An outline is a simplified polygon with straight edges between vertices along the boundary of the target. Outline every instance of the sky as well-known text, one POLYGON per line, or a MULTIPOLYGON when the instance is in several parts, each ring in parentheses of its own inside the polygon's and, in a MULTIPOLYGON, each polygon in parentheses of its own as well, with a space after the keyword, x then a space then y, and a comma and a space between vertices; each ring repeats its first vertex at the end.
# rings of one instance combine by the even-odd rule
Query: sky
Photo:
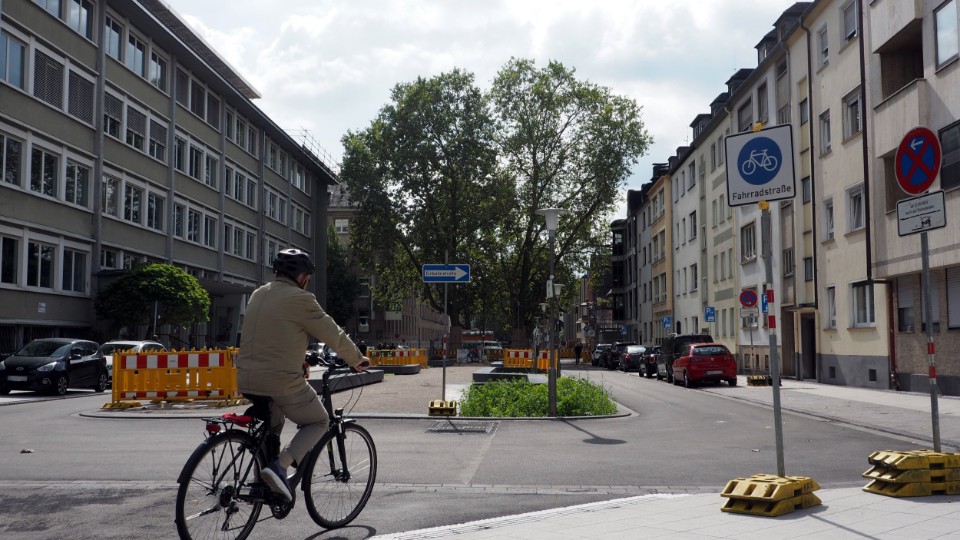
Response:
POLYGON ((793 1, 781 0, 195 0, 164 0, 263 96, 254 103, 300 142, 303 131, 328 154, 324 160, 338 163, 342 155, 341 137, 348 131, 364 130, 389 101, 389 92, 398 83, 427 78, 458 68, 474 73, 476 86, 488 90, 497 71, 512 57, 533 59, 540 68, 553 59, 576 71, 576 77, 608 88, 617 95, 633 98, 642 108, 642 120, 654 141, 627 180, 618 209, 608 220, 625 218, 627 189, 638 189, 652 178, 652 164, 664 162, 692 139, 690 124, 698 113, 709 112, 709 105, 726 87, 725 83, 737 69, 757 67, 756 45, 793 1))

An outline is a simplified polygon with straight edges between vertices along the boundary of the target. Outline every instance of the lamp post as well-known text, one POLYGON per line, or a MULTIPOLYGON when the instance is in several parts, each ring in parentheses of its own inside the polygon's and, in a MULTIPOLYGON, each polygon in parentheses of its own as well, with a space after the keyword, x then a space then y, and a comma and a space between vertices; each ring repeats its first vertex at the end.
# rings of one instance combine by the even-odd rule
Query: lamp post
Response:
MULTIPOLYGON (((550 328, 549 337, 548 399, 550 416, 557 416, 557 366, 558 360, 555 354, 555 331, 554 326, 556 319, 556 302, 551 300, 551 314, 548 328, 550 328)), ((560 208, 544 208, 536 211, 537 214, 545 217, 549 238, 550 251, 549 276, 547 287, 548 297, 552 299, 555 295, 554 285, 555 273, 555 237, 560 215, 567 211, 560 208)))

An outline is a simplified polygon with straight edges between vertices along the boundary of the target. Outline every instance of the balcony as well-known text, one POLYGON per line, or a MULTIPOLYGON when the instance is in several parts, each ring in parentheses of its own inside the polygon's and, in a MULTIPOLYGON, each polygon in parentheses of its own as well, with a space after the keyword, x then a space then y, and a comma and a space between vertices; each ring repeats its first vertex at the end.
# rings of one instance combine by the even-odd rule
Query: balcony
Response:
POLYGON ((913 127, 927 124, 929 115, 928 90, 928 82, 924 79, 915 79, 878 104, 874 109, 874 122, 877 127, 874 131, 876 154, 883 155, 889 152, 895 151, 906 132, 913 127))
POLYGON ((907 27, 913 24, 919 24, 923 18, 923 0, 876 0, 867 9, 865 15, 870 18, 869 27, 871 31, 870 48, 871 52, 876 52, 907 27))

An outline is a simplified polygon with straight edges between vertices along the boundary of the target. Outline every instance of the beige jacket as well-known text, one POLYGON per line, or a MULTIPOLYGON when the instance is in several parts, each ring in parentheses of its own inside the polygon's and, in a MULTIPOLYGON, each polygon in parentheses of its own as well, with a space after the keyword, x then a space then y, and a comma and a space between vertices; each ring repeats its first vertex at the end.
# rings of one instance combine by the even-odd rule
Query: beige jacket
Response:
POLYGON ((275 281, 265 284, 253 292, 247 305, 242 328, 239 353, 236 363, 238 388, 242 392, 268 396, 293 394, 307 383, 304 378, 303 365, 310 336, 330 346, 351 366, 359 364, 363 357, 354 343, 329 315, 324 312, 311 292, 300 289, 292 280, 279 276, 275 281))

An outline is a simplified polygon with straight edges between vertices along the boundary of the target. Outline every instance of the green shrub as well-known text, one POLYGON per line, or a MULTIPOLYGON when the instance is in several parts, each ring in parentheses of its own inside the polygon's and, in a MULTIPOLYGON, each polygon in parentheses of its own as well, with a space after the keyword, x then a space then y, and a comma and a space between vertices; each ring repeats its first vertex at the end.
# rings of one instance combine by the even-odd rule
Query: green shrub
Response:
MULTIPOLYGON (((543 417, 549 414, 548 387, 544 384, 532 384, 523 379, 496 381, 471 385, 465 393, 459 405, 460 415, 476 417, 543 417)), ((585 379, 564 377, 560 377, 557 382, 557 416, 589 416, 614 414, 617 410, 616 405, 603 387, 585 379)))

